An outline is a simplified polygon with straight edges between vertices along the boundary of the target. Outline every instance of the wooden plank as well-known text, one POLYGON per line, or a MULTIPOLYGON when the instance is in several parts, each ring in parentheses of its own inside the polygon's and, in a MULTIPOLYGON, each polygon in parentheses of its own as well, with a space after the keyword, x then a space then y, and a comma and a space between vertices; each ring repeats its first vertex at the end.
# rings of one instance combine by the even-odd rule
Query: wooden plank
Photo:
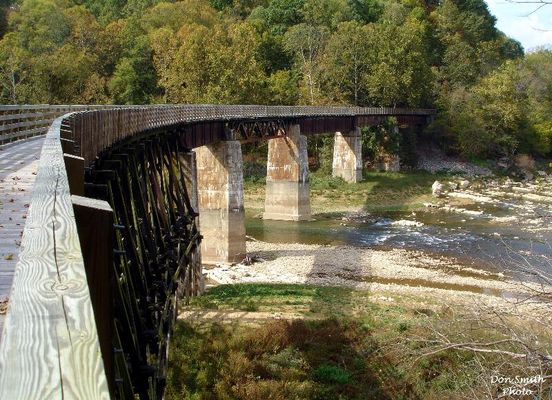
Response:
POLYGON ((20 259, 17 263, 11 297, 0 346, 0 398, 17 400, 38 399, 110 399, 88 285, 70 196, 68 180, 65 170, 59 135, 61 117, 52 124, 44 142, 28 218, 25 228, 20 259))
POLYGON ((109 204, 105 201, 72 195, 72 200, 83 257, 98 333, 107 379, 112 395, 115 389, 114 372, 114 358, 112 341, 114 334, 113 330, 114 318, 114 306, 112 297, 113 289, 113 266, 114 222, 113 211, 109 204))

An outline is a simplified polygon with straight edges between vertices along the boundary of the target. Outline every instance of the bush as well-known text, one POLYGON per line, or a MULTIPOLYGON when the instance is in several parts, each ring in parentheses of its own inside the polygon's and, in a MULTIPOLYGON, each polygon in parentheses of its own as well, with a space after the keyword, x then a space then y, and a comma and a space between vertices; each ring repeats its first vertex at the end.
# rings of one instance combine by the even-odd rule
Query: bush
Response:
POLYGON ((362 150, 363 158, 374 161, 378 161, 383 157, 390 155, 395 155, 399 153, 401 136, 396 126, 396 118, 390 117, 385 120, 382 124, 375 126, 367 127, 362 129, 362 150))
POLYGON ((350 379, 350 374, 345 370, 335 365, 329 364, 324 364, 319 367, 313 372, 314 379, 320 382, 325 383, 334 383, 343 385, 348 383, 350 379))

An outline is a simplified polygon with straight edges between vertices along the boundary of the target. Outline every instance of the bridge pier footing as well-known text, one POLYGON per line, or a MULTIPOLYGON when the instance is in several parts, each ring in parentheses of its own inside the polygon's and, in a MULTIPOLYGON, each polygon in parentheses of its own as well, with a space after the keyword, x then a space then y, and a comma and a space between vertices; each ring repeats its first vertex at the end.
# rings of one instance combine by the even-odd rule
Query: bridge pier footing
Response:
POLYGON ((201 244, 202 264, 228 263, 239 262, 245 258, 246 252, 245 222, 243 184, 243 171, 241 145, 239 141, 224 141, 211 145, 202 146, 196 149, 198 206, 200 217, 200 231, 203 237, 201 244))
POLYGON ((270 139, 268 143, 268 153, 266 187, 264 219, 279 220, 308 220, 311 216, 307 144, 306 136, 300 134, 300 125, 288 125, 286 137, 270 139))
POLYGON ((353 130, 346 133, 336 132, 335 136, 332 169, 332 177, 342 177, 346 182, 353 183, 362 181, 362 146, 361 131, 359 127, 357 127, 353 130))

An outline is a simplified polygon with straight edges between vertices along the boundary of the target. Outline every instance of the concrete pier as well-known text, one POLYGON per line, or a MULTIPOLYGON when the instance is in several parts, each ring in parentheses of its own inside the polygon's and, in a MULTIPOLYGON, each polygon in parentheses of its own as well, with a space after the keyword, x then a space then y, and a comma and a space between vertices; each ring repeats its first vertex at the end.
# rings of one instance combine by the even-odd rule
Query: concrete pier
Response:
POLYGON ((224 141, 211 145, 203 146, 196 149, 198 206, 200 215, 200 231, 203 236, 201 247, 203 264, 230 263, 242 261, 246 254, 245 222, 243 184, 243 168, 241 146, 239 141, 224 141))
POLYGON ((347 133, 336 132, 335 136, 333 157, 332 170, 332 176, 343 178, 346 182, 353 183, 362 181, 362 146, 361 131, 358 127, 347 133))
POLYGON ((307 220, 311 218, 308 160, 307 149, 307 138, 300 134, 300 125, 290 125, 287 129, 287 136, 279 138, 270 139, 268 145, 268 156, 267 167, 266 190, 264 219, 281 220, 307 220))

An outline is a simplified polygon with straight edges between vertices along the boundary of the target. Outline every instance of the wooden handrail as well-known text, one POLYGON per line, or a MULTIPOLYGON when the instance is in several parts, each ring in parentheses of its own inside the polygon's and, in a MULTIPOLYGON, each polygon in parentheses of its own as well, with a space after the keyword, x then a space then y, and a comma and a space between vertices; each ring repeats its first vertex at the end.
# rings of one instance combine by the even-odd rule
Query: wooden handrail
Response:
POLYGON ((53 122, 45 138, 27 220, 11 293, 9 309, 5 322, 0 350, 0 399, 109 399, 109 394, 82 254, 80 246, 60 140, 60 129, 63 118, 59 117, 53 122))
POLYGON ((302 106, 207 105, 161 105, 139 106, 103 105, 56 105, 40 104, 38 105, 0 105, 0 144, 35 136, 45 134, 54 119, 69 112, 79 112, 95 110, 111 110, 115 109, 126 110, 164 110, 166 115, 174 117, 175 121, 183 121, 182 117, 202 120, 206 118, 219 119, 238 118, 245 115, 255 118, 275 116, 297 117, 317 114, 321 116, 338 115, 429 115, 433 114, 435 110, 421 109, 384 108, 370 107, 366 108, 356 107, 302 106))

